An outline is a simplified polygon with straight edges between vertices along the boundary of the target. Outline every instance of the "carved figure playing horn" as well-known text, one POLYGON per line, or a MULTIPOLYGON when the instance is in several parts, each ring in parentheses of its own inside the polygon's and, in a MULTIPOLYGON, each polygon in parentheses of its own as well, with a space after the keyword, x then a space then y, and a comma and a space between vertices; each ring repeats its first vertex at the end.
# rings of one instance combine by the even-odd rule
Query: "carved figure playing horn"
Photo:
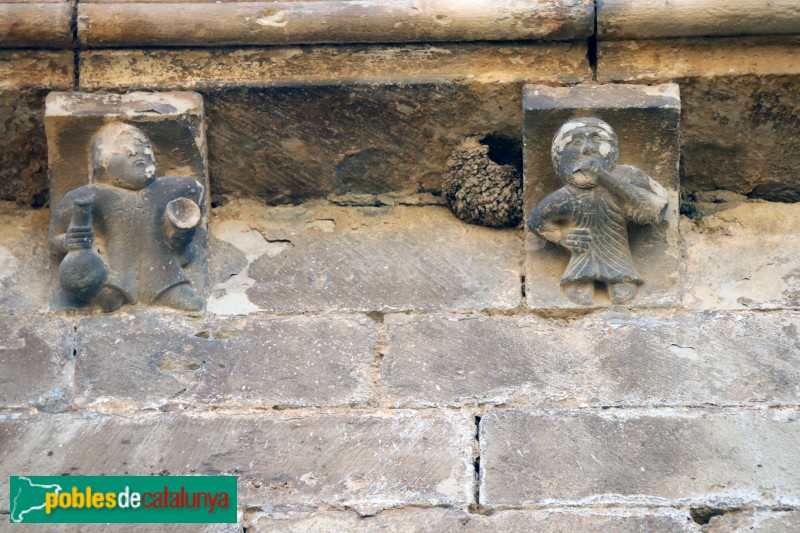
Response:
POLYGON ((201 219, 204 191, 203 186, 194 179, 186 177, 156 177, 155 159, 150 143, 141 130, 128 124, 116 122, 106 125, 97 132, 92 141, 89 168, 89 184, 69 191, 52 210, 49 240, 54 254, 60 257, 60 285, 75 304, 100 307, 104 311, 115 310, 125 303, 140 302, 193 311, 203 309, 204 301, 191 285, 183 268, 192 261, 195 251, 193 239, 201 219))
POLYGON ((633 264, 628 239, 628 221, 643 225, 663 221, 668 201, 667 191, 641 170, 632 166, 617 164, 619 152, 617 135, 610 125, 600 119, 587 117, 570 120, 559 129, 553 140, 551 154, 556 171, 565 186, 546 197, 534 208, 527 221, 528 228, 536 234, 569 250, 572 255, 560 282, 570 300, 580 305, 590 305, 594 302, 595 282, 605 283, 611 301, 616 304, 626 303, 635 297, 643 280, 633 264))

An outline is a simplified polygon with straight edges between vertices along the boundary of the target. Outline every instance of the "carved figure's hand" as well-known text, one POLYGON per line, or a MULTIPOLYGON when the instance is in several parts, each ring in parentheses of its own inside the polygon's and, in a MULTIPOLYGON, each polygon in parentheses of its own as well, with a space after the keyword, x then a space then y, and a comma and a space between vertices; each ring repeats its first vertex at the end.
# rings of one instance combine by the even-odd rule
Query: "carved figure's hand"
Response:
POLYGON ((579 170, 584 172, 593 176, 600 176, 606 171, 605 167, 604 162, 601 158, 587 158, 581 162, 579 170))
POLYGON ((68 228, 64 237, 64 244, 67 251, 83 249, 90 247, 94 239, 94 233, 90 226, 73 226, 68 228))
POLYGON ((566 234, 561 241, 561 245, 575 253, 585 253, 588 249, 592 239, 591 233, 589 229, 582 228, 578 228, 566 234))

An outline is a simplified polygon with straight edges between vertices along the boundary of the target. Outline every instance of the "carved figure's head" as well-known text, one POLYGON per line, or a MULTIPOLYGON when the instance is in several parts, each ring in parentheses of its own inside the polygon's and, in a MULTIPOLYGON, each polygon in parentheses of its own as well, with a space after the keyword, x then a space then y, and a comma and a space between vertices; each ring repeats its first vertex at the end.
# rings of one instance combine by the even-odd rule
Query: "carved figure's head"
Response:
POLYGON ((619 153, 617 135, 611 126, 602 120, 590 117, 572 119, 560 127, 554 138, 551 150, 551 155, 555 169, 561 180, 583 188, 589 188, 595 186, 597 178, 589 173, 582 171, 587 162, 592 160, 598 163, 600 167, 610 170, 616 165, 619 153))
POLYGON ((103 126, 95 135, 92 140, 91 151, 89 183, 105 183, 126 189, 137 190, 143 189, 155 179, 156 168, 154 155, 149 141, 141 130, 131 125, 120 122, 114 122, 103 126))

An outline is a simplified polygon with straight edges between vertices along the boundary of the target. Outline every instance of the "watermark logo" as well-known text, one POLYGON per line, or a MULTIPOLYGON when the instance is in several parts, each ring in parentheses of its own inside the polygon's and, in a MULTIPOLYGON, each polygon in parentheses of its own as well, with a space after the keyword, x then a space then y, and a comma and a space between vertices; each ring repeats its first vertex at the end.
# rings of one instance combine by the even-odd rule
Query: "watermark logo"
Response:
POLYGON ((237 477, 231 476, 10 476, 10 523, 235 523, 237 519, 237 477))

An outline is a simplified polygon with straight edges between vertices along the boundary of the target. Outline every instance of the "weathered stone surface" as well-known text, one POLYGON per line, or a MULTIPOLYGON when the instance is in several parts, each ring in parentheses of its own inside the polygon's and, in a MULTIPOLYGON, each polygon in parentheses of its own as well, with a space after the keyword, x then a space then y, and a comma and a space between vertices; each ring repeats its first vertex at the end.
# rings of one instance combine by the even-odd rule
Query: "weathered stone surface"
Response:
MULTIPOLYGON (((294 207, 265 208, 256 202, 232 202, 215 210, 211 228, 214 237, 235 247, 250 265, 232 275, 230 267, 241 262, 212 259, 212 264, 226 269, 228 278, 212 273, 217 282, 212 290, 208 311, 220 314, 240 314, 262 310, 281 313, 337 310, 366 311, 447 309, 511 309, 520 305, 521 244, 520 231, 489 229, 462 223, 443 207, 374 207, 352 208, 313 204, 294 207)), ((220 250, 230 256, 230 247, 220 250)))
MULTIPOLYGON (((237 523, 229 524, 139 524, 130 523, 123 525, 115 524, 116 528, 132 533, 162 533, 166 527, 177 533, 241 533, 241 525, 237 523)), ((107 524, 62 524, 55 523, 46 525, 48 533, 103 533, 109 531, 114 531, 114 526, 107 524)), ((24 523, 16 523, 12 525, 6 525, 6 521, 0 528, 4 531, 16 531, 20 533, 37 532, 42 530, 42 524, 24 523)), ((3 519, 9 521, 4 514, 3 519)))
POLYGON ((72 51, 0 51, 0 195, 0 199, 43 205, 47 197, 47 151, 44 127, 42 121, 45 97, 49 90, 64 90, 72 87, 74 79, 74 63, 72 51))
POLYGON ((488 505, 520 505, 545 502, 580 502, 597 501, 633 504, 678 501, 693 504, 705 502, 733 507, 768 502, 772 505, 794 505, 800 486, 799 462, 800 425, 795 410, 764 412, 682 412, 662 411, 646 413, 620 411, 595 414, 580 412, 553 414, 511 410, 490 412, 481 419, 481 503, 488 505))
POLYGON ((70 0, 9 1, 0 2, 0 48, 61 47, 69 49, 72 45, 72 33, 71 23, 75 4, 70 0))
POLYGON ((377 341, 377 325, 365 316, 297 316, 204 321, 191 321, 175 316, 139 314, 135 316, 101 317, 83 320, 77 332, 76 399, 79 406, 102 407, 151 407, 174 403, 196 406, 207 404, 237 408, 284 406, 319 406, 361 404, 376 401, 370 368, 374 363, 373 346, 377 341))
POLYGON ((489 135, 521 141, 520 87, 523 80, 559 85, 591 79, 585 43, 513 44, 509 45, 463 44, 356 47, 313 47, 254 50, 127 50, 82 52, 81 87, 86 90, 148 88, 192 89, 204 92, 209 125, 208 138, 213 190, 217 195, 257 196, 272 204, 298 203, 311 198, 337 197, 345 201, 361 201, 353 195, 394 192, 438 192, 449 154, 465 137, 489 135))
POLYGON ((800 222, 800 205, 762 202, 747 202, 694 221, 684 220, 682 226, 685 243, 685 283, 683 293, 684 305, 695 308, 717 309, 770 308, 800 308, 800 243, 797 238, 797 229, 800 222))
POLYGON ((72 373, 74 369, 72 336, 73 327, 71 323, 58 318, 15 316, 0 316, 0 409, 35 407, 43 411, 55 411, 64 410, 70 406, 72 397, 72 373))
POLYGON ((602 81, 627 81, 653 83, 676 79, 680 82, 683 113, 681 121, 682 190, 685 194, 712 189, 725 189, 769 200, 794 202, 800 200, 800 143, 795 133, 800 111, 800 37, 779 38, 692 39, 682 40, 622 42, 601 42, 599 46, 598 79, 602 81))
POLYGON ((658 83, 675 80, 681 82, 682 100, 685 100, 684 83, 694 78, 732 78, 749 75, 766 76, 793 75, 800 74, 800 61, 796 55, 800 45, 800 36, 782 36, 758 37, 697 38, 658 40, 614 41, 600 40, 598 47, 597 77, 600 83, 619 82, 658 83))
POLYGON ((593 31, 594 3, 590 0, 543 0, 533 3, 510 0, 484 0, 454 3, 446 0, 430 0, 423 2, 377 0, 367 3, 340 0, 243 2, 234 0, 219 2, 204 0, 181 1, 181 17, 173 17, 174 8, 167 0, 88 0, 78 6, 78 36, 81 44, 91 46, 171 46, 260 45, 316 43, 469 41, 488 40, 576 40, 590 36, 593 31))
POLYGON ((586 58, 586 45, 577 43, 492 43, 443 43, 434 45, 418 44, 396 45, 279 47, 215 50, 191 49, 86 50, 80 52, 81 66, 80 88, 84 90, 157 88, 161 90, 207 90, 224 87, 280 87, 317 85, 455 82, 507 83, 537 80, 560 84, 575 83, 592 78, 586 58))
POLYGON ((800 511, 771 512, 767 511, 742 511, 726 512, 719 516, 714 516, 703 529, 703 533, 725 533, 731 531, 753 531, 767 533, 791 533, 800 530, 800 511))
POLYGON ((22 313, 46 310, 48 306, 49 274, 48 270, 49 254, 47 243, 47 228, 49 213, 45 210, 34 210, 20 207, 8 202, 0 202, 0 313, 22 313))
MULTIPOLYGON (((679 283, 678 216, 678 133, 681 106, 677 85, 665 84, 653 87, 629 85, 582 86, 567 88, 525 85, 523 97, 524 131, 524 213, 527 217, 539 201, 563 186, 553 167, 550 148, 555 134, 564 123, 573 118, 595 117, 606 121, 618 133, 620 152, 619 165, 631 165, 640 169, 666 189, 670 200, 663 221, 656 224, 632 227, 629 236, 630 248, 634 263, 645 282, 628 306, 669 306, 677 303, 679 283)), ((528 305, 534 308, 573 308, 582 306, 568 300, 559 282, 571 257, 568 251, 534 235, 526 229, 526 293, 528 305)), ((610 304, 604 291, 596 291, 593 306, 606 306, 610 304)))
POLYGON ((800 26, 800 6, 793 0, 762 1, 744 0, 661 0, 645 2, 634 0, 597 0, 597 33, 603 39, 638 38, 666 38, 670 37, 772 34, 795 34, 800 26))
POLYGON ((382 365, 384 401, 393 406, 457 405, 464 403, 488 403, 547 407, 597 405, 737 405, 754 402, 776 405, 797 405, 800 401, 800 341, 798 337, 800 314, 793 312, 774 313, 637 313, 608 313, 566 322, 529 316, 521 317, 442 315, 408 317, 400 315, 387 315, 388 337, 382 365))
POLYGON ((569 531, 598 532, 614 531, 624 533, 647 531, 681 532, 694 530, 687 525, 687 518, 678 512, 661 512, 641 509, 588 511, 562 510, 518 511, 499 511, 487 516, 472 514, 459 510, 435 508, 426 509, 406 508, 394 510, 385 510, 375 516, 361 517, 356 512, 318 512, 307 518, 286 520, 276 520, 264 515, 246 516, 244 522, 249 532, 342 531, 377 532, 390 531, 398 533, 425 531, 434 531, 444 533, 460 533, 494 531, 513 532, 526 532, 535 531, 544 533, 569 531))
MULTIPOLYGON (((406 504, 467 506, 473 498, 472 446, 475 428, 471 417, 465 414, 400 411, 390 414, 370 413, 301 415, 285 411, 281 414, 252 415, 206 414, 191 416, 172 414, 143 414, 133 417, 98 415, 73 416, 57 415, 0 421, 0 463, 7 472, 84 475, 231 474, 239 475, 239 503, 242 508, 259 507, 275 516, 294 510, 312 509, 322 505, 381 508, 406 504)), ((0 510, 9 511, 8 476, 0 477, 0 510)))

